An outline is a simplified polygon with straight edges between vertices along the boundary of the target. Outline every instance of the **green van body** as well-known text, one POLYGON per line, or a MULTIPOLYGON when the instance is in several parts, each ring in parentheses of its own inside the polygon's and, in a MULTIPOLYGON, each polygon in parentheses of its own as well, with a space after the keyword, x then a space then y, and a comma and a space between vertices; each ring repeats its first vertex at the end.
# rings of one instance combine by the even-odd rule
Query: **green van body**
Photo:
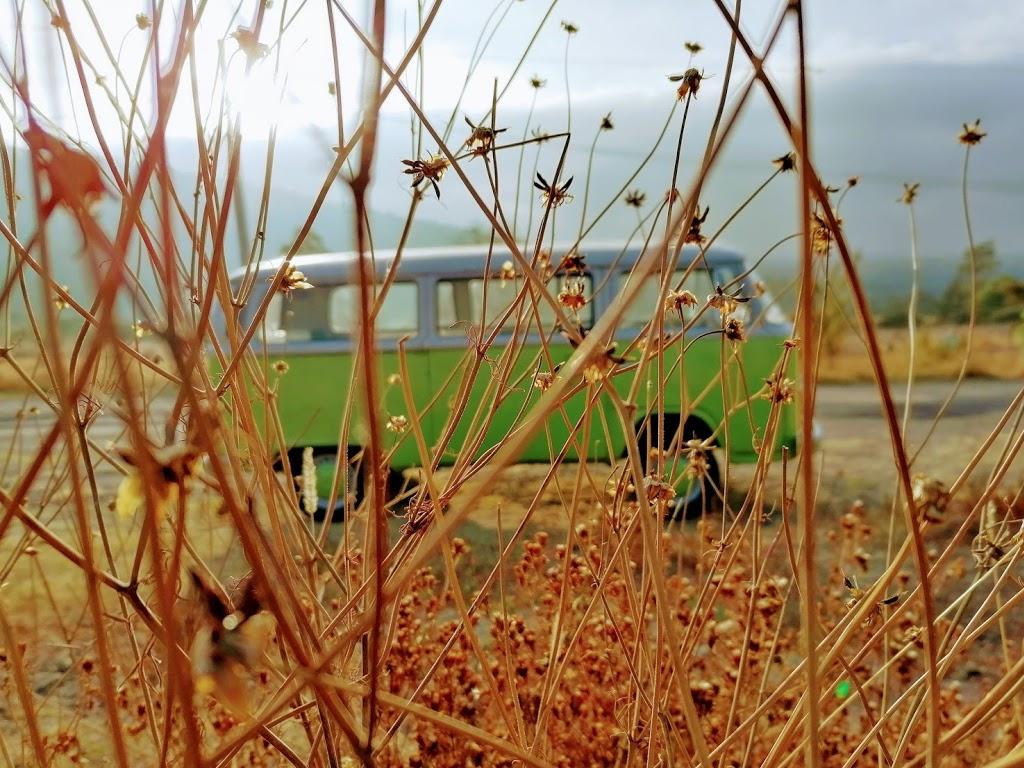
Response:
MULTIPOLYGON (((376 325, 382 419, 412 416, 399 381, 399 343, 403 347, 417 419, 432 453, 446 430, 452 435, 434 463, 452 464, 487 418, 490 426, 473 451, 476 458, 503 441, 541 396, 534 379, 570 357, 574 349, 557 330, 554 312, 543 300, 519 302, 518 311, 507 311, 525 287, 520 269, 508 270, 506 251, 479 246, 404 250, 394 280, 380 304, 376 325), (459 391, 468 383, 473 388, 460 417, 450 426, 459 391), (478 341, 497 329, 491 346, 481 350, 478 341), (548 340, 549 360, 541 345, 541 332, 548 340)), ((633 343, 654 315, 660 287, 652 278, 619 323, 615 339, 624 361, 608 378, 623 397, 633 388, 637 422, 627 435, 596 387, 583 387, 554 412, 519 458, 524 462, 549 462, 564 448, 588 407, 588 397, 596 398, 587 429, 578 431, 566 457, 600 461, 622 457, 650 414, 665 413, 666 425, 683 426, 683 439, 711 439, 733 462, 755 462, 773 404, 758 395, 784 358, 782 343, 793 331, 766 294, 755 291, 755 281, 739 253, 713 246, 682 284, 676 283, 699 252, 685 248, 671 287, 696 294, 698 319, 679 340, 682 317, 666 312, 664 330, 678 339, 666 347, 662 359, 666 385, 659 394, 658 357, 644 360, 633 343), (704 304, 717 285, 751 299, 735 307, 745 317, 746 343, 736 344, 723 339, 721 314, 704 304)), ((278 416, 289 457, 309 445, 321 454, 336 454, 348 412, 348 448, 357 451, 361 441, 360 406, 352 398, 356 359, 358 304, 354 253, 296 256, 291 262, 314 288, 275 295, 253 345, 270 381, 276 381, 278 416), (287 364, 287 374, 275 370, 280 360, 287 364)), ((575 318, 586 329, 609 308, 639 256, 639 249, 619 246, 579 247, 586 267, 568 278, 583 285, 587 302, 575 318)), ((283 262, 276 258, 247 273, 252 292, 237 318, 246 329, 283 262)), ((401 470, 423 463, 411 431, 383 432, 391 469, 401 470)), ((783 405, 774 447, 796 448, 795 408, 783 405)), ((379 290, 395 256, 377 251, 374 262, 379 290)), ((551 268, 549 288, 554 296, 567 277, 551 268)), ((246 270, 231 274, 236 293, 246 270)), ((252 402, 259 420, 264 405, 252 402)))

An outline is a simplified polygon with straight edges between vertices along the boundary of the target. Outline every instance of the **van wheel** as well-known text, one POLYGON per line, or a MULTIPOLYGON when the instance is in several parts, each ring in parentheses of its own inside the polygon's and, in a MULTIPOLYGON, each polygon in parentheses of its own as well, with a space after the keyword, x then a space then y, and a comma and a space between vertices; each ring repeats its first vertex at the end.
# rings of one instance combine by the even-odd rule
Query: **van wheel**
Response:
POLYGON ((705 511, 716 511, 720 506, 721 501, 718 490, 721 486, 720 473, 717 460, 713 451, 709 449, 705 455, 707 465, 704 478, 686 478, 681 487, 677 487, 677 495, 668 507, 665 516, 665 522, 677 521, 700 517, 705 511))
MULTIPOLYGON (((338 490, 339 497, 333 506, 329 505, 329 498, 338 456, 337 448, 333 446, 313 446, 313 458, 317 481, 317 507, 310 517, 316 522, 323 522, 329 518, 332 523, 341 522, 345 519, 346 501, 342 496, 346 487, 340 483, 338 490)), ((349 500, 353 509, 363 499, 365 478, 361 460, 354 462, 350 460, 347 466, 347 484, 349 500)), ((290 470, 297 479, 301 473, 304 447, 297 447, 289 450, 288 455, 290 470)), ((300 509, 304 514, 308 514, 301 501, 301 480, 296 479, 296 489, 300 498, 300 509)), ((358 453, 359 448, 351 448, 348 453, 350 457, 358 453)))
MULTIPOLYGON (((676 487, 677 495, 668 506, 664 518, 666 522, 698 517, 706 511, 718 510, 721 501, 718 490, 721 486, 719 466, 714 451, 710 449, 705 454, 707 466, 704 478, 686 478, 676 487)), ((642 469, 647 473, 650 460, 649 450, 659 448, 659 436, 664 434, 664 446, 678 446, 693 438, 704 440, 711 436, 711 431, 704 422, 697 419, 687 420, 680 435, 681 419, 677 414, 664 414, 664 430, 658 429, 659 423, 656 415, 642 421, 637 427, 637 436, 642 469), (655 428, 648 440, 648 427, 655 428)), ((685 454, 680 456, 680 462, 686 462, 685 454)))

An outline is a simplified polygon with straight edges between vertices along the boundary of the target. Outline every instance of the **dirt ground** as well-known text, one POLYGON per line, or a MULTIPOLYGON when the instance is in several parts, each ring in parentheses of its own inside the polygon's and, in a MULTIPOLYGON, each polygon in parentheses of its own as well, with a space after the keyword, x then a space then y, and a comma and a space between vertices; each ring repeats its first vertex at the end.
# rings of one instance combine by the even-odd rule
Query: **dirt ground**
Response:
MULTIPOLYGON (((885 507, 898 490, 892 446, 877 387, 870 383, 820 385, 817 395, 817 420, 823 436, 814 454, 814 470, 819 478, 819 505, 822 513, 845 509, 857 499, 874 508, 885 507)), ((946 408, 942 404, 955 391, 953 382, 926 381, 913 385, 905 442, 912 473, 923 473, 950 487, 990 436, 1022 388, 1021 382, 983 379, 965 379, 946 408)), ((519 465, 508 468, 469 513, 468 520, 477 525, 494 527, 499 509, 503 528, 517 525, 538 493, 540 498, 532 521, 539 527, 564 528, 577 482, 577 466, 569 463, 544 487, 547 465, 519 465)), ((975 489, 983 487, 1003 448, 1020 432, 1023 409, 1019 406, 969 477, 962 497, 967 499, 975 489)), ((590 465, 578 492, 586 500, 601 500, 612 469, 606 464, 590 465)), ((729 500, 739 504, 750 485, 754 470, 751 465, 732 465, 729 470, 729 500)), ((771 467, 766 502, 769 508, 782 502, 782 468, 778 462, 771 467)), ((1004 493, 1016 493, 1024 483, 1024 459, 1018 459, 1011 467, 1003 483, 1004 493)), ((902 431, 906 384, 894 385, 892 394, 902 431)), ((455 505, 465 496, 458 495, 452 500, 455 505)))

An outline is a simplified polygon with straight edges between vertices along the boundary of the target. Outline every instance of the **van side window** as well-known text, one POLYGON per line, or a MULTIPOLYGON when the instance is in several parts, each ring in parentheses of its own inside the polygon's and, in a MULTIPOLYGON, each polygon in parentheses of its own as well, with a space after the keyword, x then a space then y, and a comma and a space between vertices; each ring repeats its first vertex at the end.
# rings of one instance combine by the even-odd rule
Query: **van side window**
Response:
MULTIPOLYGON (((479 327, 482 319, 484 327, 490 330, 518 297, 524 286, 523 277, 503 282, 497 278, 486 281, 480 278, 440 280, 437 285, 437 332, 443 336, 457 336, 465 334, 464 322, 479 327), (487 317, 482 318, 485 284, 487 289, 487 317)), ((586 302, 578 311, 578 317, 583 327, 588 328, 593 324, 593 282, 590 274, 568 278, 582 287, 582 295, 586 302)), ((555 326, 555 312, 546 300, 537 300, 541 326, 544 333, 549 331, 555 326)), ((562 276, 554 276, 547 282, 547 289, 555 298, 565 286, 566 278, 562 276)), ((524 303, 523 307, 527 312, 526 318, 533 333, 537 331, 536 319, 531 308, 524 303)), ((514 319, 510 318, 505 327, 511 333, 514 323, 514 319)), ((572 320, 572 312, 564 310, 565 314, 572 320)))
MULTIPOLYGON (((690 322, 704 306, 708 296, 714 292, 715 288, 711 273, 708 269, 696 269, 684 280, 685 270, 677 270, 673 275, 669 290, 689 290, 697 298, 697 306, 683 308, 684 321, 690 322)), ((660 290, 659 281, 652 276, 643 286, 638 297, 630 306, 623 317, 620 327, 627 328, 638 328, 646 325, 653 317, 653 309, 657 303, 660 290)), ((632 278, 631 273, 625 272, 620 275, 620 288, 626 286, 632 278)))
MULTIPOLYGON (((418 284, 414 282, 395 282, 390 287, 384 299, 376 319, 375 327, 378 337, 387 338, 396 338, 409 335, 415 336, 419 331, 419 309, 418 284)), ((357 331, 359 312, 359 294, 357 285, 343 285, 331 289, 328 320, 330 333, 336 336, 353 336, 357 331)))
MULTIPOLYGON (((358 286, 352 285, 323 286, 303 291, 295 291, 288 297, 275 296, 268 310, 265 337, 269 343, 301 342, 347 339, 356 333, 359 314, 358 286)), ((418 284, 411 282, 396 282, 390 288, 376 320, 376 330, 379 337, 390 338, 417 334, 419 330, 419 317, 418 284)))

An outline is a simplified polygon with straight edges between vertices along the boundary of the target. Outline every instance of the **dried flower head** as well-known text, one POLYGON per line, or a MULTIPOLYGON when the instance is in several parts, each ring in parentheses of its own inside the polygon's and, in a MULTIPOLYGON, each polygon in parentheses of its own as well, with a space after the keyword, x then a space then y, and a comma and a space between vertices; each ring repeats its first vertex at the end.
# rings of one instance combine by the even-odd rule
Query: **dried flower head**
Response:
POLYGON ((795 166, 795 153, 791 152, 777 158, 772 161, 773 165, 778 167, 780 172, 788 172, 794 170, 795 166))
POLYGON ((330 96, 334 97, 337 93, 337 85, 335 81, 329 81, 327 85, 327 89, 330 96))
POLYGON ((722 286, 716 284, 715 293, 709 295, 707 299, 708 306, 718 309, 723 319, 736 312, 739 304, 745 303, 750 301, 752 297, 745 297, 741 295, 742 287, 738 289, 732 294, 726 293, 722 286))
POLYGON ((538 143, 543 143, 550 139, 550 134, 546 131, 542 130, 539 126, 532 130, 531 135, 532 139, 538 143))
POLYGON ((273 368, 276 373, 280 375, 283 375, 287 373, 289 369, 289 365, 286 361, 282 360, 278 360, 273 363, 273 368))
POLYGON ((699 53, 703 50, 703 46, 699 42, 693 41, 688 41, 684 43, 684 47, 691 55, 695 55, 699 53))
POLYGON ((579 31, 579 27, 575 24, 566 20, 562 20, 560 25, 563 30, 570 36, 577 34, 579 31))
POLYGON ((61 285, 61 292, 55 294, 53 298, 53 303, 58 312, 68 308, 70 305, 64 297, 69 294, 69 288, 65 285, 61 285))
POLYGON ((133 322, 132 327, 133 334, 135 338, 142 338, 151 335, 153 332, 153 326, 151 322, 147 320, 140 320, 133 322))
POLYGON ((233 604, 208 585, 198 573, 190 571, 202 607, 200 626, 191 650, 197 692, 210 694, 235 714, 242 715, 249 711, 249 684, 253 669, 269 641, 273 628, 273 620, 269 613, 261 613, 262 606, 252 580, 245 581, 237 606, 233 604))
POLYGON ((612 343, 584 369, 583 374, 585 380, 589 383, 596 383, 606 378, 616 366, 626 362, 625 358, 615 355, 616 344, 612 343))
MULTIPOLYGON (((812 213, 811 226, 812 252, 817 255, 822 256, 827 256, 830 252, 836 236, 823 213, 816 211, 812 213)), ((837 225, 841 226, 843 221, 839 218, 835 217, 837 225)))
POLYGON ((145 488, 150 488, 157 518, 162 518, 167 507, 176 504, 182 492, 187 493, 191 479, 202 455, 199 449, 187 444, 177 444, 157 448, 147 445, 141 449, 132 450, 120 449, 118 454, 133 470, 126 474, 118 487, 114 507, 121 518, 133 518, 146 502, 145 488))
POLYGON ((578 251, 574 250, 564 256, 560 263, 558 269, 566 272, 571 275, 581 275, 585 273, 587 269, 585 262, 585 256, 578 251))
POLYGON ((386 381, 389 386, 399 386, 402 381, 401 375, 397 373, 393 373, 388 376, 386 381))
MULTIPOLYGON (((307 290, 313 288, 313 285, 307 281, 306 276, 291 263, 287 263, 284 268, 282 276, 278 288, 285 296, 289 296, 295 290, 307 290)), ((269 277, 267 282, 274 282, 276 276, 269 277)))
POLYGON ((470 127, 471 131, 469 138, 465 141, 465 146, 471 150, 474 156, 484 155, 492 149, 496 140, 497 134, 507 131, 507 128, 493 129, 489 126, 480 125, 480 126, 475 125, 469 120, 468 116, 464 116, 466 124, 470 127))
POLYGON ((570 279, 566 279, 557 297, 559 304, 563 307, 573 312, 577 312, 585 306, 587 301, 584 291, 585 286, 582 280, 570 279))
POLYGON ((553 370, 549 372, 545 372, 539 371, 534 375, 533 386, 542 392, 546 392, 559 378, 556 374, 561 367, 561 364, 555 366, 553 370))
POLYGON ((785 377, 781 374, 777 374, 772 377, 764 380, 767 387, 766 391, 762 395, 763 398, 775 404, 788 404, 793 402, 795 394, 795 387, 794 382, 790 379, 785 377))
POLYGON ((646 198, 646 194, 637 188, 636 190, 632 190, 627 193, 624 199, 626 205, 631 207, 640 208, 644 205, 646 198))
POLYGON ((614 129, 614 126, 611 120, 611 112, 602 117, 600 125, 600 130, 605 131, 609 131, 614 129))
POLYGON ((517 276, 514 263, 510 260, 506 260, 501 266, 498 276, 501 282, 501 286, 505 286, 506 283, 515 281, 517 276))
POLYGON ((237 43, 241 51, 246 55, 247 59, 250 63, 260 60, 267 56, 269 52, 269 46, 258 41, 257 31, 239 26, 230 35, 237 43))
POLYGON ((905 204, 909 205, 913 203, 916 197, 920 184, 921 183, 903 183, 903 192, 899 201, 905 204))
POLYGON ((725 337, 731 341, 740 342, 746 341, 744 324, 741 319, 734 317, 730 317, 726 322, 724 330, 725 337))
MULTIPOLYGON (((901 596, 898 593, 875 602, 862 623, 862 627, 870 627, 877 621, 883 619, 883 606, 888 606, 897 603, 901 596)), ((847 602, 847 606, 850 610, 854 609, 870 590, 863 590, 858 587, 855 578, 844 577, 844 585, 851 592, 851 597, 847 602)))
POLYGON ((543 79, 536 75, 535 75, 530 78, 530 86, 535 89, 538 90, 542 88, 547 84, 547 80, 543 79))
POLYGON ((859 176, 852 176, 847 179, 847 187, 852 188, 856 186, 859 182, 859 176))
POLYGON ((788 350, 792 350, 799 349, 801 342, 798 338, 788 338, 783 341, 783 347, 788 350))
POLYGON ((567 191, 573 180, 571 176, 563 185, 559 186, 556 182, 549 184, 545 178, 538 172, 537 179, 534 184, 535 188, 541 191, 542 201, 547 208, 554 208, 573 200, 573 196, 567 192, 567 191))
POLYGON ((680 101, 685 99, 689 96, 696 98, 698 92, 703 78, 703 74, 695 68, 690 67, 681 74, 670 75, 668 78, 670 82, 678 82, 677 96, 680 101))
POLYGON ((388 417, 385 427, 387 430, 393 433, 400 434, 404 432, 408 426, 408 420, 406 416, 402 415, 393 415, 388 417))
POLYGON ((674 500, 676 496, 675 488, 670 483, 666 482, 664 475, 656 474, 647 474, 641 483, 648 501, 653 503, 660 502, 670 502, 674 500))
POLYGON ((687 459, 687 463, 683 473, 688 478, 700 480, 708 476, 710 465, 708 458, 708 453, 712 447, 711 439, 705 440, 694 438, 686 442, 683 451, 687 459))
POLYGON ((429 182, 435 192, 436 198, 440 199, 439 183, 450 164, 446 157, 439 152, 429 156, 426 160, 402 160, 403 165, 409 166, 402 172, 412 176, 411 187, 416 188, 425 180, 429 182))
POLYGON ((145 30, 152 26, 152 22, 148 14, 140 13, 135 16, 136 26, 141 30, 145 30))
POLYGON ((699 206, 696 207, 688 229, 683 239, 685 244, 695 244, 699 245, 705 243, 706 239, 701 233, 701 226, 706 220, 709 213, 709 207, 705 207, 703 213, 700 213, 699 206))
POLYGON ((698 301, 695 295, 691 292, 687 290, 669 290, 665 300, 664 311, 667 313, 676 313, 682 321, 686 309, 697 307, 698 301))
POLYGON ((978 144, 988 134, 980 131, 980 118, 970 125, 964 122, 963 128, 957 139, 962 143, 971 146, 978 144))
POLYGON ((982 512, 978 534, 973 540, 971 548, 977 567, 986 570, 996 565, 1012 547, 1019 544, 1024 534, 1024 523, 1018 523, 1016 533, 1010 529, 1010 522, 1008 513, 996 499, 990 499, 982 512))
POLYGON ((916 473, 912 479, 912 498, 917 515, 924 521, 933 522, 939 522, 950 501, 950 495, 943 482, 922 473, 916 473))

